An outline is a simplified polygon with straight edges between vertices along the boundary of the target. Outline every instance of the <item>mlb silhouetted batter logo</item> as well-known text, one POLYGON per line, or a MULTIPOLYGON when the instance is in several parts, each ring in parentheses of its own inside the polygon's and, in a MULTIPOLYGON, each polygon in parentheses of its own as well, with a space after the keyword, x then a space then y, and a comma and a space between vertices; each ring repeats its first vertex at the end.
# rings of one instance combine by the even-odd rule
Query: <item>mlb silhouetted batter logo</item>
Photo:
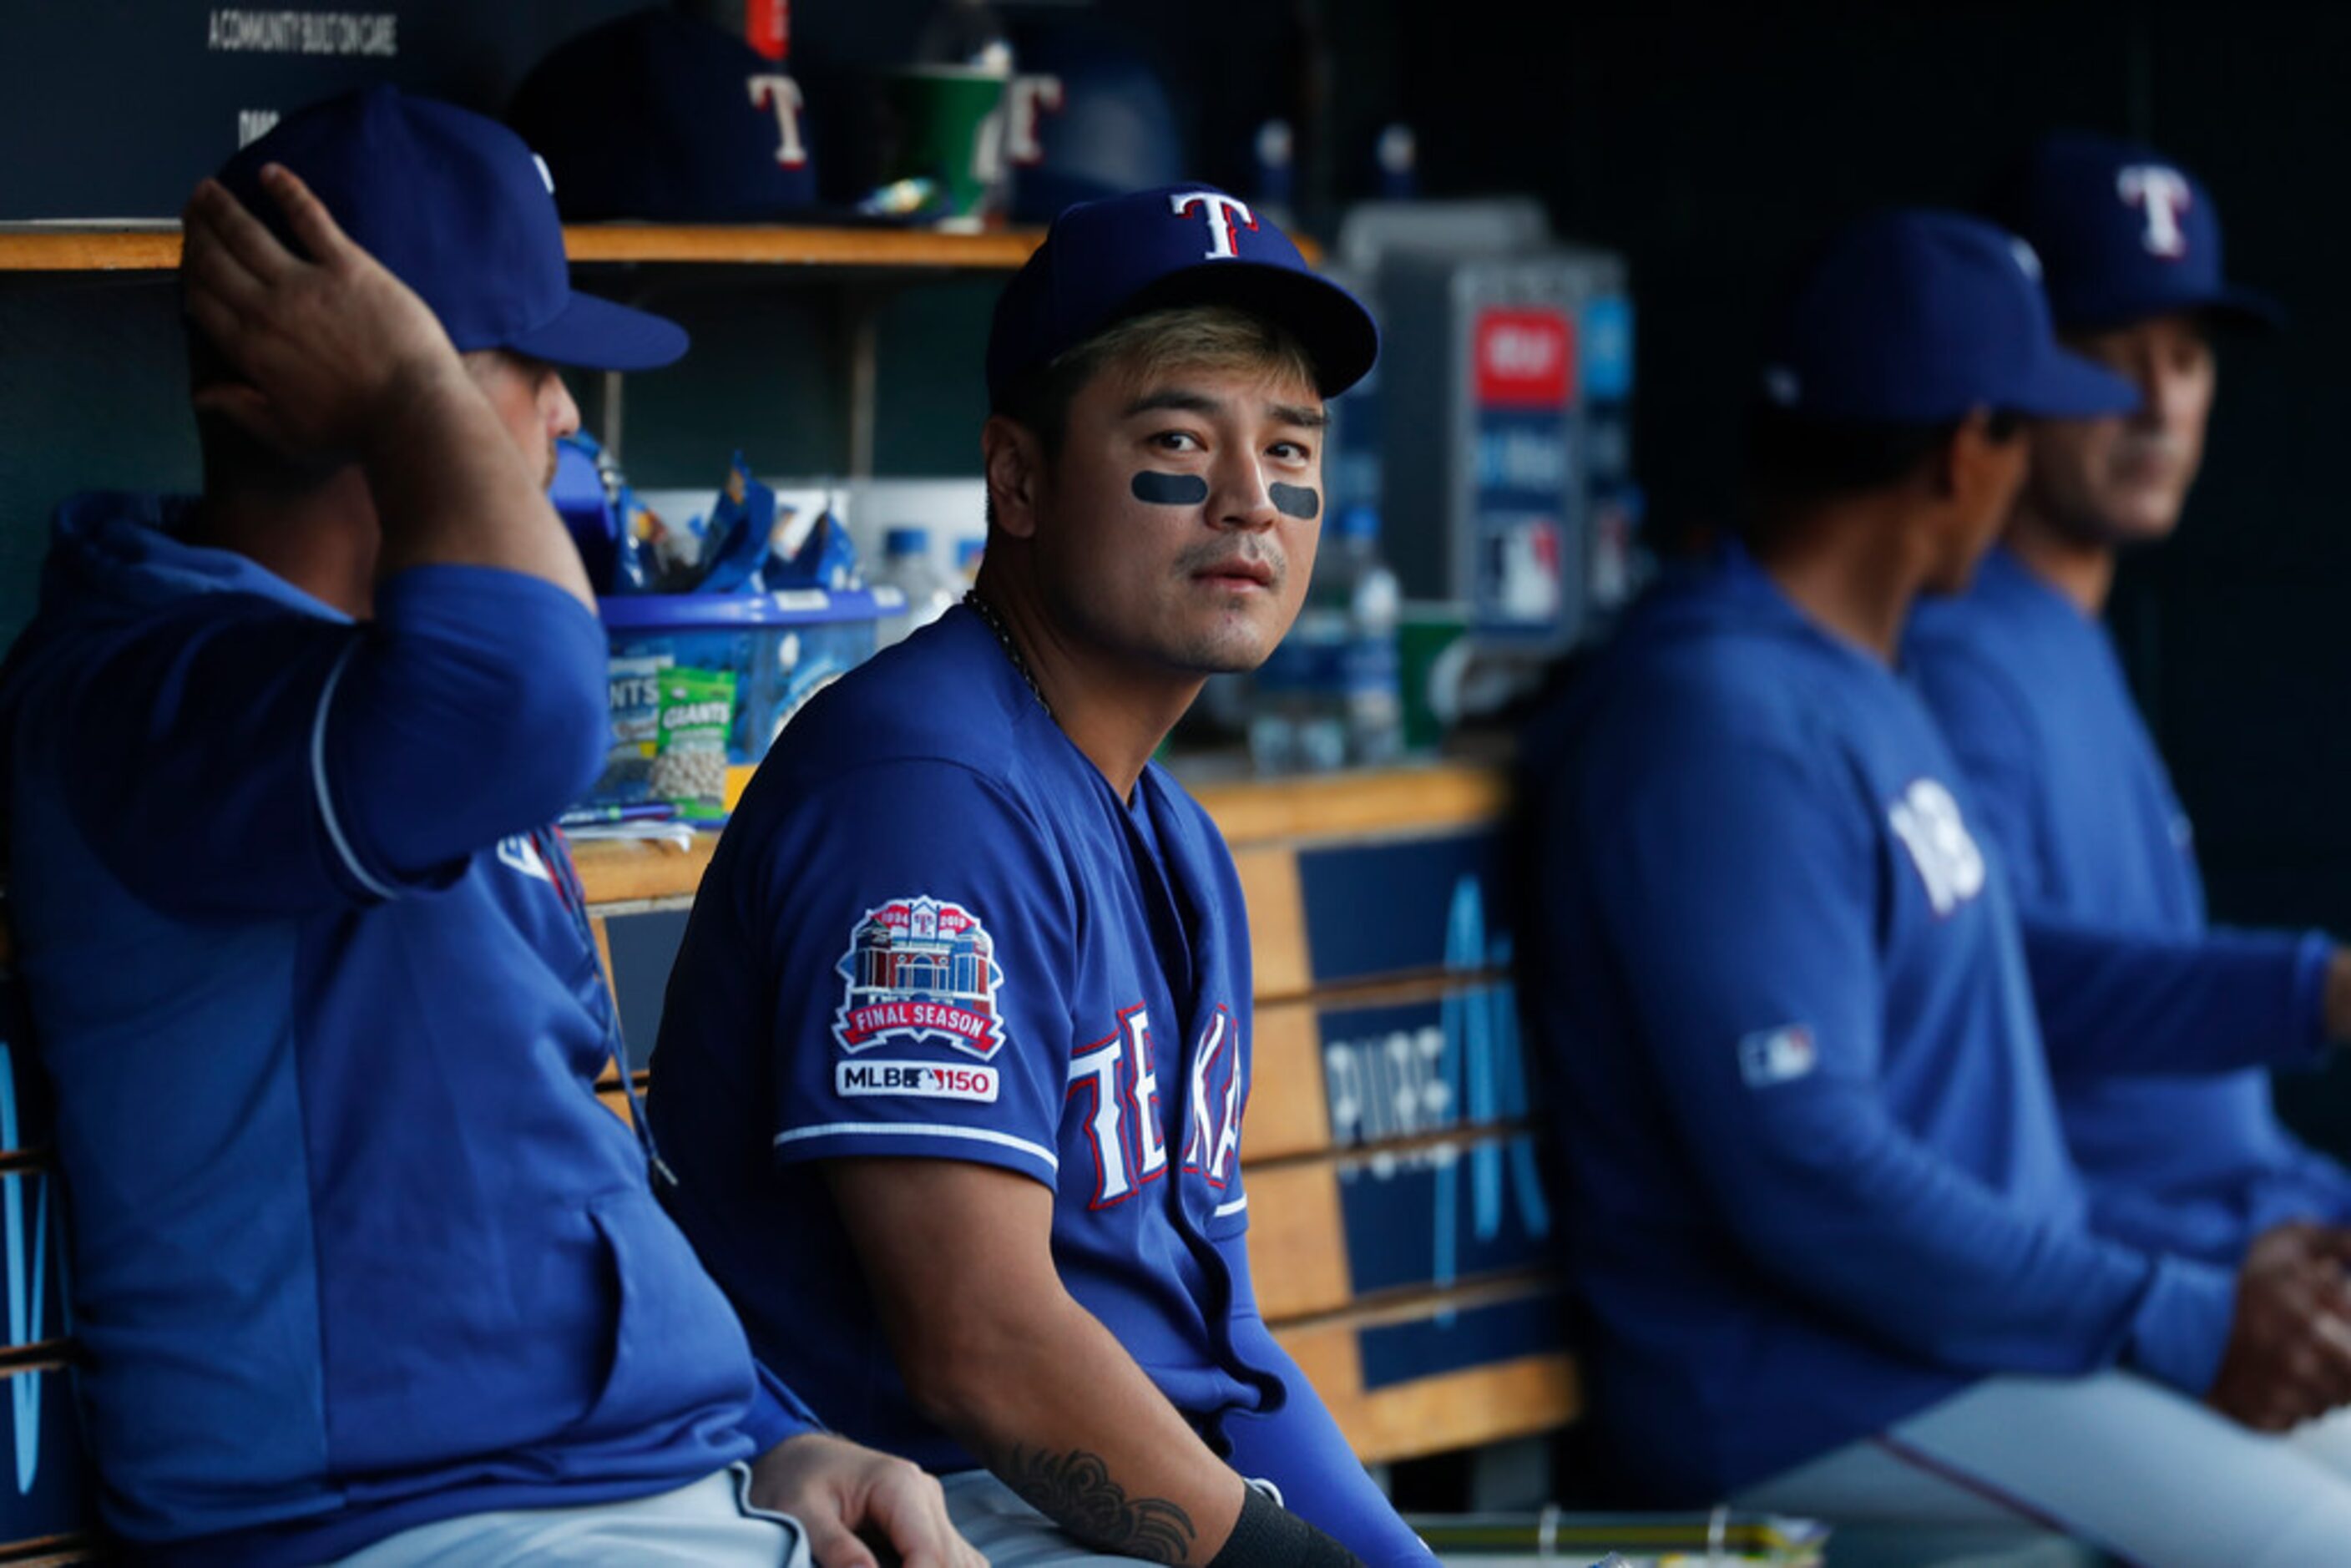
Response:
POLYGON ((1003 975, 993 956, 993 941, 974 914, 958 904, 921 895, 890 901, 865 913, 836 969, 845 982, 844 1000, 836 1014, 834 1035, 843 1049, 854 1053, 891 1040, 913 1042, 931 1039, 986 1061, 1003 1045, 1003 1031, 996 998, 1003 975))

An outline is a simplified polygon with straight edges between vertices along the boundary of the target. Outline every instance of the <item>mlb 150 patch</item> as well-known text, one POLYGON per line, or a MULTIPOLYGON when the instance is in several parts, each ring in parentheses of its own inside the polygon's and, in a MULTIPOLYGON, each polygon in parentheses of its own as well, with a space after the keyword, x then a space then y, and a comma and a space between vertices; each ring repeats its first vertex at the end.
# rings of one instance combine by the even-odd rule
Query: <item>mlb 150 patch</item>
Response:
POLYGON ((947 1099, 993 1103, 998 1096, 998 1071, 990 1066, 939 1064, 898 1061, 854 1060, 836 1063, 836 1092, 843 1097, 883 1096, 947 1099))
POLYGON ((993 941, 975 914, 961 904, 922 894, 892 900, 867 911, 858 923, 848 948, 835 967, 845 985, 833 1031, 840 1047, 854 1055, 887 1042, 912 1044, 930 1040, 985 1061, 999 1051, 1004 1040, 998 997, 1003 972, 993 957, 993 941))

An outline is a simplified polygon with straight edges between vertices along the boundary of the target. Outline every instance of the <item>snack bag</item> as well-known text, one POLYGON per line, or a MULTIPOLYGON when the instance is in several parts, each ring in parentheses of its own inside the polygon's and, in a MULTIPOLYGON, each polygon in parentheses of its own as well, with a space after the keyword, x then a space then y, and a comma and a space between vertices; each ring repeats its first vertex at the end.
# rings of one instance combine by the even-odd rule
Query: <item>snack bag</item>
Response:
POLYGON ((609 695, 611 734, 605 768, 591 794, 608 803, 635 805, 650 799, 651 767, 659 750, 660 677, 673 662, 666 656, 612 657, 609 664, 609 695))
POLYGON ((648 792, 653 798, 675 803, 682 817, 691 820, 711 820, 725 814, 728 736, 735 718, 737 678, 733 671, 673 667, 659 674, 657 750, 649 773, 648 792))

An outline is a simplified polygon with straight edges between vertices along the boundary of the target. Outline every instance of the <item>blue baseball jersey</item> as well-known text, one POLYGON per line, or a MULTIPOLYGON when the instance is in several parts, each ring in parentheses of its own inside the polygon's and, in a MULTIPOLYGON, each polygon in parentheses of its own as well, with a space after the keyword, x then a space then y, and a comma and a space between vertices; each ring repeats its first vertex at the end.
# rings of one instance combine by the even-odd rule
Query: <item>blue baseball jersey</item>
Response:
MULTIPOLYGON (((1633 1484, 1661 1501, 1703 1502, 1875 1431, 1991 1372, 2072 1375, 2125 1360, 2181 1388, 2200 1392, 2216 1370, 2233 1301, 2227 1271, 2096 1236, 2063 1143, 2050 1082, 2050 1057, 2110 1067, 2142 1037, 2186 1069, 2243 1060, 2168 1023, 2174 1014, 2208 1023, 2259 968, 2259 955, 2185 964, 2180 948, 2049 930, 2030 945, 2100 978, 2099 1006, 2058 1011, 2044 1050, 2027 950, 1994 851, 1978 835, 1969 786, 1914 693, 1880 661, 1816 627, 1736 548, 1719 566, 1678 576, 1641 606, 1604 660, 1530 731, 1525 757, 1537 887, 1520 988, 1559 1097, 1554 1145, 1564 1180, 1571 1268, 1589 1310, 1593 1407, 1633 1484)), ((2273 1027, 2259 1049, 2285 1057, 2309 1043, 2273 1027)))
MULTIPOLYGON (((1922 604, 1906 637, 1905 661, 1970 778, 1987 834, 2000 845, 2023 913, 2192 940, 2206 931, 2205 900, 2188 818, 2137 712, 2106 631, 2004 549, 1991 552, 1969 593, 1922 604)), ((2276 1119, 2267 1074, 2252 1071, 2210 1077, 2059 1075, 2056 1084, 2064 1129, 2101 1228, 2141 1243, 2233 1262, 2260 1230, 2290 1218, 2351 1219, 2351 1174, 2298 1145, 2276 1119)), ((2281 954, 2278 977, 2319 1030, 2325 944, 2294 934, 2261 936, 2281 954)))
POLYGON ((593 615, 551 583, 481 567, 418 567, 379 585, 374 621, 358 624, 242 558, 175 538, 183 507, 148 497, 94 497, 61 512, 37 614, 0 676, 16 956, 56 1106, 56 1145, 70 1197, 73 1323, 88 1356, 78 1384, 107 1523, 149 1563, 267 1568, 335 1559, 404 1528, 470 1512, 613 1500, 680 1487, 754 1452, 755 1371, 742 1329, 649 1190, 637 1139, 596 1100, 613 1018, 561 840, 537 827, 593 779, 603 743, 604 644, 593 615))
MULTIPOLYGON (((1053 1189, 1052 1253, 1066 1285, 1209 1441, 1281 1485, 1291 1505, 1375 1562, 1425 1560, 1257 1314, 1247 1260, 1248 1200, 1239 1153, 1249 1084, 1251 972, 1244 904, 1228 854, 1207 816, 1155 764, 1123 801, 1046 713, 978 617, 960 607, 827 689, 779 737, 736 811, 698 895, 667 992, 648 1106, 658 1141, 682 1178, 670 1205, 742 1314, 760 1354, 842 1433, 949 1470, 976 1461, 913 1406, 818 1165, 860 1155, 942 1158, 1002 1166, 1053 1189)), ((986 1291, 988 1281, 940 1281, 940 1290, 986 1291)))

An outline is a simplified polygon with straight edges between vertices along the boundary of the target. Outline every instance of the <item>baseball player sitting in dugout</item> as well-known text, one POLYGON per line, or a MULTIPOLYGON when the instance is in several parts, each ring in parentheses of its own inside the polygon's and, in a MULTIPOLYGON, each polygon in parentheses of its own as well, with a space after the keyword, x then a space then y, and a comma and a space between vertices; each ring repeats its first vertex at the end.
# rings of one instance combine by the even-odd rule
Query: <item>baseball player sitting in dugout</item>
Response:
POLYGON ((2123 414, 2138 402, 2130 383, 2057 347, 2031 249, 1992 225, 1953 214, 1898 211, 1843 230, 1806 273, 1780 327, 1749 455, 1754 514, 1744 540, 1654 594, 1596 668, 1531 733, 1526 761, 1540 887, 1523 988, 1561 1102, 1556 1125, 1574 1271, 1590 1314, 1594 1412, 1630 1479, 1661 1500, 1734 1500, 1833 1519, 2054 1525, 2147 1564, 2304 1564, 2337 1560, 2351 1534, 2351 1483, 2265 1432, 2351 1398, 2351 1343, 2340 1331, 2342 1252, 2256 1257, 2237 1270, 2098 1233, 2060 1130, 2052 1073, 2208 1072, 2315 1059, 2351 1020, 2310 1006, 2309 977, 2326 951, 2265 939, 2134 937, 2018 921, 1998 847, 1977 837, 1975 795, 1895 659, 1914 598, 1963 589, 2024 482, 2029 421, 2123 414))
POLYGON ((555 204, 527 147, 492 120, 381 88, 294 115, 199 188, 186 211, 183 277, 206 482, 201 498, 89 494, 60 509, 37 614, 0 677, 11 910, 71 1206, 71 1269, 85 1422, 117 1551, 161 1564, 699 1564, 870 1568, 869 1529, 927 1568, 967 1568, 934 1483, 910 1465, 823 1435, 781 1385, 758 1375, 738 1322, 651 1194, 641 1143, 595 1096, 617 1032, 568 856, 545 823, 593 780, 607 737, 605 644, 578 554, 545 497, 556 439, 578 422, 555 363, 638 370, 675 360, 686 342, 674 324, 571 293, 555 204))
POLYGON ((1214 672, 1253 669, 1291 624, 1312 566, 1320 516, 1324 403, 1371 368, 1377 333, 1352 297, 1311 273, 1276 226, 1222 192, 1175 186, 1071 206, 998 301, 986 361, 992 413, 981 434, 990 520, 985 567, 968 601, 840 681, 793 720, 754 779, 703 883, 668 989, 648 1113, 682 1179, 670 1202, 768 1358, 845 1432, 945 1472, 950 1511, 977 1546, 1028 1563, 1130 1560, 1223 1565, 1428 1563, 1254 1306, 1239 1150, 1252 1038, 1250 955, 1242 896, 1220 835, 1150 755, 1214 672))
MULTIPOLYGON (((2055 321, 2069 345, 2135 382, 2145 401, 2135 413, 2045 423, 2032 430, 2031 474, 2003 535, 1968 593, 1922 605, 1906 637, 1905 659, 1969 778, 1984 834, 1997 844, 2021 913, 2194 939, 2208 928, 2192 831, 2100 620, 2121 550, 2157 542, 2173 532, 2199 466, 2215 387, 2215 331, 2273 325, 2275 307, 2223 279, 2218 213, 2201 183, 2147 146, 2074 132, 2044 140, 2019 169, 2001 209, 2042 257, 2055 321)), ((2267 1073, 2249 1071, 2210 1077, 2058 1075, 2056 1088, 2069 1148, 2084 1177, 2096 1227, 2130 1241, 2234 1265, 2262 1235, 2271 1248, 2304 1245, 2309 1223, 2351 1220, 2351 1172, 2301 1145, 2277 1119, 2267 1073)), ((2314 958, 2298 988, 2309 1011, 2320 1009, 2325 966, 2314 958)))

